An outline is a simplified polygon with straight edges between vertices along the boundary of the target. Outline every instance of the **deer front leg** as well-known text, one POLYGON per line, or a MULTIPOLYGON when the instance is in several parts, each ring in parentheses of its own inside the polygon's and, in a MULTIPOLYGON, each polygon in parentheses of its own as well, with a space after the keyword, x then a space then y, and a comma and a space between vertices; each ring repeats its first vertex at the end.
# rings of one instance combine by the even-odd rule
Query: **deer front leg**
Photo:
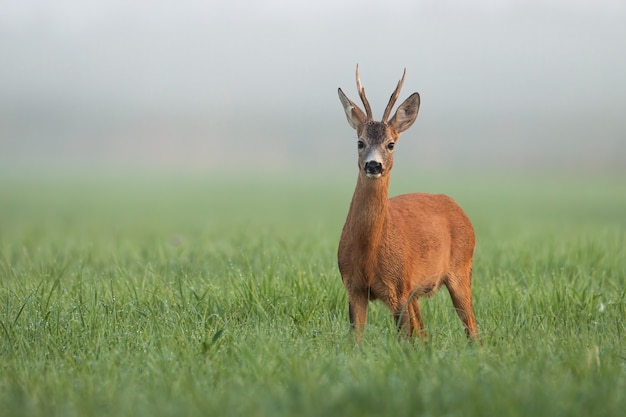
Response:
POLYGON ((417 332, 418 337, 426 339, 427 335, 424 329, 424 324, 421 316, 421 312, 418 297, 414 296, 407 300, 394 310, 394 317, 399 332, 407 337, 410 337, 417 332))
POLYGON ((364 292, 354 290, 348 293, 349 303, 349 317, 351 329, 353 332, 357 342, 360 343, 365 329, 367 314, 368 301, 367 294, 364 292))

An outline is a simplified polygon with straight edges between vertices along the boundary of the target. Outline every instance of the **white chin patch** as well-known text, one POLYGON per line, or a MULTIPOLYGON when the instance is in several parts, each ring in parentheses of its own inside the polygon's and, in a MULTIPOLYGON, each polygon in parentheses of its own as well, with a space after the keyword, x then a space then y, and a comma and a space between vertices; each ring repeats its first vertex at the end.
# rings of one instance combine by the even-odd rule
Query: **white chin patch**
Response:
POLYGON ((374 174, 370 173, 366 173, 366 176, 371 179, 376 179, 380 177, 381 177, 382 174, 380 173, 374 174))

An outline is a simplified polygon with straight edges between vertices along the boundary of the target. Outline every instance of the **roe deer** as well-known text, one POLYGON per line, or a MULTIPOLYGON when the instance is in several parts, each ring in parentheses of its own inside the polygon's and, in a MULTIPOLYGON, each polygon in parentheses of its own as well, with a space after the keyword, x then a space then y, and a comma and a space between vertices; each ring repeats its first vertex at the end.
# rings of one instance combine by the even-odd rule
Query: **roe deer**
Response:
POLYGON ((399 331, 409 336, 417 333, 420 338, 426 336, 419 306, 419 297, 433 295, 443 283, 448 289, 454 306, 464 325, 469 340, 479 338, 472 306, 471 284, 472 261, 475 244, 474 230, 468 218, 459 206, 448 196, 439 194, 411 193, 388 199, 388 190, 395 143, 401 134, 413 124, 418 114, 421 96, 414 92, 398 108, 394 116, 388 119, 400 92, 406 73, 406 69, 387 105, 380 123, 373 120, 371 108, 361 85, 357 64, 356 74, 357 88, 365 109, 365 113, 338 88, 338 93, 349 124, 356 130, 358 138, 358 179, 338 247, 338 264, 349 302, 349 317, 351 326, 360 342, 364 330, 369 300, 381 299, 393 314, 399 331))

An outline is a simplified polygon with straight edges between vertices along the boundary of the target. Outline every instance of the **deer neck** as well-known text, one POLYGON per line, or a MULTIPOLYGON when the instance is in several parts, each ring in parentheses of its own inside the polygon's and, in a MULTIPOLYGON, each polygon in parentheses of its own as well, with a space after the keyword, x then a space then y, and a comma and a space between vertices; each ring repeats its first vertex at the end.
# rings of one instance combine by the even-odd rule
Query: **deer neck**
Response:
POLYGON ((389 175, 374 180, 367 178, 361 171, 358 178, 356 187, 350 207, 348 219, 351 231, 361 247, 365 250, 377 248, 382 237, 386 226, 388 207, 388 197, 389 175))

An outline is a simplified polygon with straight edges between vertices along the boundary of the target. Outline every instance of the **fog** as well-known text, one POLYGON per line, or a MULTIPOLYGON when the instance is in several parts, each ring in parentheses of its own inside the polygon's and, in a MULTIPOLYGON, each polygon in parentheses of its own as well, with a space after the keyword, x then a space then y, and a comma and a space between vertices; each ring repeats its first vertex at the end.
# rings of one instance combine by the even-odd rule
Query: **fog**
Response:
POLYGON ((281 0, 257 1, 106 1, 0 1, 0 162, 5 166, 61 168, 73 167, 288 171, 302 166, 333 171, 354 164, 356 135, 347 124, 336 91, 339 86, 357 102, 354 72, 357 62, 375 117, 379 118, 404 68, 408 71, 400 101, 416 90, 422 95, 418 121, 401 139, 396 153, 402 164, 437 170, 466 169, 538 169, 623 172, 626 153, 626 125, 623 114, 626 101, 626 3, 620 0, 574 1, 481 0, 472 2, 441 0, 387 2, 319 0, 315 2, 281 0))

